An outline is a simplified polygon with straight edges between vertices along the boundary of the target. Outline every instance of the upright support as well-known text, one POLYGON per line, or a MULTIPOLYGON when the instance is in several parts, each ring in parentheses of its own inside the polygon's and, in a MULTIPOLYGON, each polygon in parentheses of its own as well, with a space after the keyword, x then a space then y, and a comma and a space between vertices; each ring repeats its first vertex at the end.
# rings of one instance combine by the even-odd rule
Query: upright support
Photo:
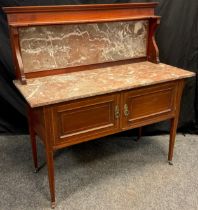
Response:
POLYGON ((36 134, 33 127, 33 123, 32 112, 31 107, 28 106, 28 113, 29 127, 29 131, 31 143, 32 149, 33 160, 34 164, 35 172, 38 172, 38 166, 37 151, 36 138, 36 134))
POLYGON ((168 163, 171 165, 173 165, 172 158, 173 160, 173 154, 175 142, 175 140, 177 129, 179 117, 180 107, 180 103, 183 90, 184 84, 184 80, 180 80, 178 83, 176 99, 175 100, 175 108, 176 114, 175 112, 175 117, 171 119, 170 133, 169 148, 168 159, 168 163))
POLYGON ((54 172, 54 166, 53 153, 52 149, 50 152, 46 147, 46 156, 48 171, 49 187, 50 187, 51 203, 51 207, 54 208, 55 208, 55 187, 54 172))
POLYGON ((21 84, 27 84, 26 78, 25 76, 23 63, 21 53, 19 39, 19 35, 18 28, 14 27, 10 27, 11 40, 13 54, 15 65, 16 70, 16 74, 17 80, 18 78, 21 82, 21 84))
POLYGON ((160 62, 159 57, 159 50, 155 40, 155 33, 158 26, 160 22, 159 16, 158 18, 150 18, 149 23, 149 33, 148 38, 147 55, 147 60, 154 63, 158 63, 160 62))
POLYGON ((48 171, 48 176, 50 192, 51 202, 51 208, 55 208, 55 178, 54 170, 53 147, 53 138, 52 140, 53 132, 53 127, 51 122, 53 122, 52 111, 50 107, 44 107, 44 111, 45 131, 44 138, 46 154, 46 158, 48 171))

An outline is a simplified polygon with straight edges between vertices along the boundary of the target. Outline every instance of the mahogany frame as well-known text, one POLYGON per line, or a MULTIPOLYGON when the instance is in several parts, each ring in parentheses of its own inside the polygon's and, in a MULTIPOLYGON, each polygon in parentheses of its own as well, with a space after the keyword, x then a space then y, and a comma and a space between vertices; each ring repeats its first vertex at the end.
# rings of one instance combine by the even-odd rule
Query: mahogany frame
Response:
MULTIPOLYGON (((15 64, 16 78, 25 84, 27 78, 39 77, 54 74, 59 74, 112 65, 116 65, 147 60, 155 63, 159 63, 159 52, 154 36, 160 17, 154 15, 154 8, 158 3, 128 3, 124 4, 85 5, 71 6, 23 7, 3 8, 7 14, 10 31, 10 35, 13 53, 13 57, 15 64), (31 73, 24 73, 19 43, 19 39, 18 28, 37 25, 86 23, 106 22, 117 21, 122 21, 125 20, 149 20, 148 44, 147 49, 147 56, 142 58, 98 64, 47 71, 31 73)), ((171 125, 169 147, 168 159, 171 164, 179 115, 180 106, 180 102, 184 85, 184 79, 179 79, 174 81, 161 84, 152 85, 114 93, 82 99, 43 106, 35 108, 28 106, 29 129, 30 133, 34 166, 37 172, 38 166, 36 142, 36 134, 40 137, 45 147, 51 200, 51 207, 55 208, 55 187, 53 154, 55 150, 75 144, 118 132, 135 128, 165 120, 171 120, 171 125), (93 105, 93 101, 97 101, 99 105, 102 102, 111 105, 103 106, 101 113, 96 113, 97 117, 102 113, 105 120, 104 112, 110 113, 111 118, 104 129, 95 127, 96 133, 89 133, 87 137, 81 133, 76 134, 78 138, 74 138, 68 141, 68 136, 64 135, 64 125, 57 117, 62 117, 61 112, 64 111, 66 112, 78 106, 78 110, 84 110, 84 106, 88 107, 93 105), (129 117, 125 109, 125 106, 131 98, 135 98, 137 94, 142 97, 141 105, 141 109, 136 111, 136 115, 142 116, 134 120, 129 117), (145 94, 151 95, 157 91, 160 102, 162 109, 158 113, 155 111, 156 103, 151 104, 152 108, 147 106, 145 94), (141 110, 153 111, 149 114, 143 117, 141 110), (167 107, 163 108, 163 101, 167 107), (58 128, 62 125, 62 130, 58 128), (112 115, 115 110, 115 116, 112 115)), ((96 119, 87 111, 86 116, 87 124, 83 125, 83 129, 96 119)), ((138 136, 141 137, 141 128, 138 136)), ((62 115, 66 119, 68 115, 62 115)), ((82 117, 86 114, 84 114, 78 117, 82 117)))

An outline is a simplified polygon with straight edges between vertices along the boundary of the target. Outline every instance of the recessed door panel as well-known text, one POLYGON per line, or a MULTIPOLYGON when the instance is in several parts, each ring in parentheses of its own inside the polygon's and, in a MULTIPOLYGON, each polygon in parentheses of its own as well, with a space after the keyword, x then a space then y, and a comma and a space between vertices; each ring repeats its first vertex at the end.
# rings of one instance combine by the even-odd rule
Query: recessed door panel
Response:
POLYGON ((126 91, 123 95, 123 128, 132 127, 139 123, 154 120, 164 116, 165 117, 174 113, 174 102, 176 90, 176 84, 178 83, 164 83, 166 84, 161 84, 143 88, 136 90, 126 91))
POLYGON ((117 107, 119 107, 119 94, 113 94, 113 95, 94 97, 96 98, 85 99, 75 102, 60 105, 54 108, 53 113, 54 119, 56 120, 55 127, 55 133, 56 137, 55 140, 55 144, 58 144, 66 142, 77 141, 84 139, 85 141, 96 136, 100 136, 100 134, 105 135, 105 133, 110 134, 114 132, 119 129, 119 120, 116 116, 115 112, 117 107))

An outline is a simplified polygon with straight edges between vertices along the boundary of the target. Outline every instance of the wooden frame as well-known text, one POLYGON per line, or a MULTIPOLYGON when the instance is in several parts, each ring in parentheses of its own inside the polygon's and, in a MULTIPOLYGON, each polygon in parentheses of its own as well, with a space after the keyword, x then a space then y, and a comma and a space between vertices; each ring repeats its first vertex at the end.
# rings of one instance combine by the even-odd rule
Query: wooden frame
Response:
MULTIPOLYGON (((16 77, 22 84, 26 84, 26 79, 30 78, 46 76, 85 70, 90 70, 95 68, 137 62, 147 61, 159 63, 159 52, 154 35, 159 22, 160 17, 154 15, 154 8, 158 3, 144 3, 130 4, 125 4, 84 5, 72 6, 55 6, 33 7, 21 7, 3 8, 7 15, 10 28, 10 35, 15 65, 16 77), (127 21, 132 20, 149 20, 149 26, 147 52, 146 56, 142 58, 119 61, 58 69, 51 71, 42 71, 38 72, 24 73, 23 63, 20 50, 18 28, 28 26, 62 24, 110 22, 115 21, 121 21, 123 20, 127 21)), ((54 167, 53 154, 55 150, 111 134, 134 128, 140 127, 139 134, 139 138, 141 135, 141 127, 150 124, 170 119, 171 123, 170 138, 168 158, 169 163, 172 164, 173 152, 178 121, 179 116, 180 102, 184 85, 184 76, 183 78, 152 85, 119 91, 87 98, 83 98, 65 102, 41 106, 34 108, 28 105, 29 129, 30 133, 35 171, 38 171, 38 166, 36 142, 36 134, 40 137, 45 147, 52 209, 55 207, 55 190, 54 167), (161 103, 156 103, 156 98, 161 103)))

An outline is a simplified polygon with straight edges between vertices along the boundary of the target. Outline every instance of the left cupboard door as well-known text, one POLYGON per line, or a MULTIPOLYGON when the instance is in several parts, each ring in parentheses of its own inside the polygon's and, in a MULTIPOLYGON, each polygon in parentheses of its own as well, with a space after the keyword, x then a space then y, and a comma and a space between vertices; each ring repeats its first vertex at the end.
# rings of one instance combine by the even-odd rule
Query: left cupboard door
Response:
POLYGON ((111 94, 107 95, 88 98, 71 102, 66 102, 62 104, 58 104, 53 107, 53 120, 54 140, 53 145, 58 148, 62 146, 70 145, 97 138, 118 132, 120 129, 120 94, 111 94))

